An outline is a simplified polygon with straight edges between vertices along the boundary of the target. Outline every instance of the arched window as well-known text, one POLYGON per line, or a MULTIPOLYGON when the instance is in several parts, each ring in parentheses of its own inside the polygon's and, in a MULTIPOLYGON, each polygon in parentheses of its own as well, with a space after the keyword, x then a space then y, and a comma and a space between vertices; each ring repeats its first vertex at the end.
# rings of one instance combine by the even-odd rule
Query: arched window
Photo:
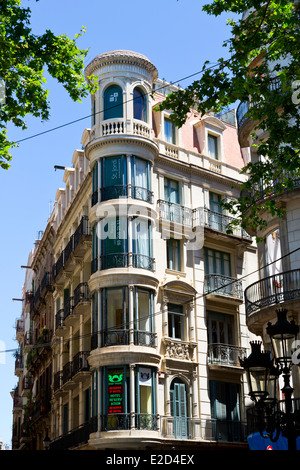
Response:
POLYGON ((171 414, 173 417, 173 430, 175 438, 179 438, 184 439, 188 438, 188 419, 187 400, 187 396, 186 387, 183 381, 176 377, 172 382, 170 389, 170 396, 171 414))
POLYGON ((145 97, 143 92, 138 88, 135 88, 133 94, 133 103, 134 119, 145 121, 147 120, 146 103, 145 97))
POLYGON ((105 90, 104 95, 104 115, 103 119, 122 118, 123 116, 123 93, 121 87, 117 85, 111 85, 105 90))

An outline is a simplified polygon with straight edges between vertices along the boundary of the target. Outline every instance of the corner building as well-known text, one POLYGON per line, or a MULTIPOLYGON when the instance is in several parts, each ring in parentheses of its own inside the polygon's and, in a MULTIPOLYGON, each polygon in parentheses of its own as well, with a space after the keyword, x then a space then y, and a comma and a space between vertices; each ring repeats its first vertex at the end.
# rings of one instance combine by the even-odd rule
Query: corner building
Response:
POLYGON ((64 175, 65 188, 57 190, 52 224, 54 228, 52 282, 54 336, 52 340, 52 362, 51 407, 44 432, 50 439, 50 449, 182 449, 247 448, 245 418, 243 372, 237 357, 244 355, 249 339, 243 302, 243 277, 256 269, 256 247, 248 234, 238 227, 230 236, 225 229, 231 218, 221 210, 220 201, 222 197, 234 198, 238 196, 244 162, 238 143, 234 113, 200 116, 194 111, 180 130, 169 120, 169 113, 156 111, 155 106, 177 88, 158 79, 156 68, 144 55, 129 51, 112 51, 97 56, 86 68, 86 76, 93 74, 98 78, 99 90, 91 97, 92 115, 91 128, 84 131, 82 138, 83 149, 74 151, 72 168, 66 168, 64 175))

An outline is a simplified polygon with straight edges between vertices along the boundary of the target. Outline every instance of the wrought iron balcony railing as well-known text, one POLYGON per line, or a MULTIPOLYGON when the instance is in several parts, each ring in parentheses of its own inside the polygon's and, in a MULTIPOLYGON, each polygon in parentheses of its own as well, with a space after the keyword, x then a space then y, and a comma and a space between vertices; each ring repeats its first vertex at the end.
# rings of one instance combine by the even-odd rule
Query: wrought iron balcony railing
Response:
POLYGON ((300 269, 295 269, 267 277, 256 282, 249 286, 245 289, 245 297, 246 315, 249 316, 253 313, 267 307, 280 304, 279 303, 291 301, 296 299, 300 299, 300 269))
POLYGON ((212 343, 208 345, 208 364, 215 365, 233 366, 237 367, 240 366, 239 357, 244 357, 246 353, 246 349, 244 348, 233 345, 217 343, 212 343))
MULTIPOLYGON (((102 332, 102 347, 105 347, 119 345, 128 345, 130 341, 130 329, 108 329, 102 332)), ((156 346, 156 334, 152 332, 139 330, 133 330, 133 340, 135 345, 144 346, 155 348, 156 346)), ((96 348, 98 346, 95 344, 96 348)))
POLYGON ((101 256, 92 260, 91 266, 91 270, 92 274, 99 270, 104 270, 114 268, 122 268, 131 266, 135 268, 148 269, 146 270, 155 271, 155 262, 154 258, 142 254, 132 253, 126 253, 113 253, 101 256))
POLYGON ((158 200, 159 212, 160 218, 163 219, 180 224, 185 226, 192 227, 193 221, 193 212, 190 208, 174 203, 162 200, 158 200))
POLYGON ((89 302, 91 299, 89 287, 87 282, 82 282, 84 283, 80 283, 74 290, 74 297, 73 295, 74 301, 74 308, 81 302, 89 302))
MULTIPOLYGON (((240 129, 244 123, 248 120, 247 112, 248 112, 250 108, 256 106, 257 103, 250 101, 245 101, 247 102, 242 102, 238 105, 237 112, 237 120, 238 128, 240 129)), ((269 86, 269 90, 271 91, 280 90, 281 88, 281 84, 280 77, 274 77, 274 78, 270 80, 269 86)))
POLYGON ((234 298, 239 300, 243 300, 243 296, 242 281, 236 279, 231 277, 218 274, 206 274, 205 277, 204 286, 204 290, 205 294, 209 294, 222 295, 228 297, 234 298))
POLYGON ((235 220, 234 218, 224 214, 216 212, 206 208, 198 208, 193 210, 193 223, 194 227, 198 225, 203 223, 204 226, 212 230, 213 230, 237 237, 251 240, 251 236, 240 226, 232 226, 232 233, 229 234, 227 233, 228 225, 235 220))

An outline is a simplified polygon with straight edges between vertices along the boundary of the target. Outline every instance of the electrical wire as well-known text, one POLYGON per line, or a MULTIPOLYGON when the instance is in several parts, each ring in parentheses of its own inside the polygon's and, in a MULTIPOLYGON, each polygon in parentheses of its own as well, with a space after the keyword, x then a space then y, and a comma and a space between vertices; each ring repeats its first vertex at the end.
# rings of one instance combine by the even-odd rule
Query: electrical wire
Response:
MULTIPOLYGON (((209 293, 204 293, 194 297, 190 300, 185 302, 180 305, 184 305, 187 303, 192 303, 197 299, 205 297, 210 294, 226 287, 242 280, 249 276, 255 274, 269 266, 279 261, 280 261, 286 257, 291 255, 300 250, 300 246, 298 248, 286 254, 275 260, 268 263, 254 271, 243 276, 215 289, 210 291, 209 293)), ((115 325, 114 327, 110 327, 104 330, 99 330, 95 332, 82 335, 75 336, 71 338, 65 339, 59 339, 56 343, 56 341, 49 342, 31 346, 27 349, 36 349, 44 347, 53 346, 57 343, 57 344, 61 344, 81 339, 95 335, 103 333, 103 331, 107 332, 112 331, 117 329, 115 325)), ((138 319, 140 320, 156 317, 154 316, 162 315, 162 311, 160 310, 149 316, 141 317, 138 319)), ((8 352, 14 352, 18 351, 18 348, 13 349, 0 351, 0 354, 8 352)), ((279 275, 282 273, 278 273, 279 275)))
MULTIPOLYGON (((103 110, 95 112, 72 121, 66 123, 61 125, 24 138, 16 141, 17 144, 40 136, 60 129, 76 123, 103 113, 107 110, 104 108, 103 110)), ((176 85, 183 81, 198 75, 214 68, 220 64, 214 64, 212 66, 200 71, 193 73, 173 82, 169 82, 165 85, 163 85, 156 89, 152 91, 144 94, 147 96, 152 95, 156 92, 165 88, 167 88, 171 85, 172 86, 180 86, 176 85)), ((132 102, 140 97, 137 97, 126 100, 123 104, 128 104, 126 103, 132 102)), ((110 110, 116 107, 121 106, 117 104, 109 108, 110 110)))

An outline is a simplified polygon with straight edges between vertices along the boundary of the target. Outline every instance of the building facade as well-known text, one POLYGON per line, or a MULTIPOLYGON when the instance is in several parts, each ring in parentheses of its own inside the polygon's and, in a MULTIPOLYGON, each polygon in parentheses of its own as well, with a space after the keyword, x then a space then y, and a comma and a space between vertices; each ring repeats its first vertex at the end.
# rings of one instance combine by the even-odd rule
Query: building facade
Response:
POLYGON ((112 51, 95 57, 87 67, 86 76, 93 74, 98 78, 99 89, 91 99, 92 118, 91 127, 82 133, 82 150, 75 150, 71 167, 64 170, 64 187, 57 190, 55 207, 41 239, 31 255, 24 289, 30 291, 28 302, 23 301, 22 321, 23 331, 16 336, 27 364, 19 371, 19 384, 13 395, 22 394, 22 407, 14 413, 14 448, 42 449, 45 437, 50 438, 50 449, 116 449, 221 448, 247 448, 246 412, 243 370, 238 358, 244 356, 249 343, 244 302, 244 283, 256 269, 256 246, 248 233, 238 228, 230 235, 225 230, 231 218, 221 210, 220 199, 238 197, 243 176, 239 173, 245 163, 239 146, 235 121, 223 116, 191 114, 181 129, 174 127, 167 111, 157 111, 156 106, 175 87, 160 80, 155 66, 143 55, 129 51, 112 51), (30 376, 30 390, 20 392, 20 380, 30 376))

